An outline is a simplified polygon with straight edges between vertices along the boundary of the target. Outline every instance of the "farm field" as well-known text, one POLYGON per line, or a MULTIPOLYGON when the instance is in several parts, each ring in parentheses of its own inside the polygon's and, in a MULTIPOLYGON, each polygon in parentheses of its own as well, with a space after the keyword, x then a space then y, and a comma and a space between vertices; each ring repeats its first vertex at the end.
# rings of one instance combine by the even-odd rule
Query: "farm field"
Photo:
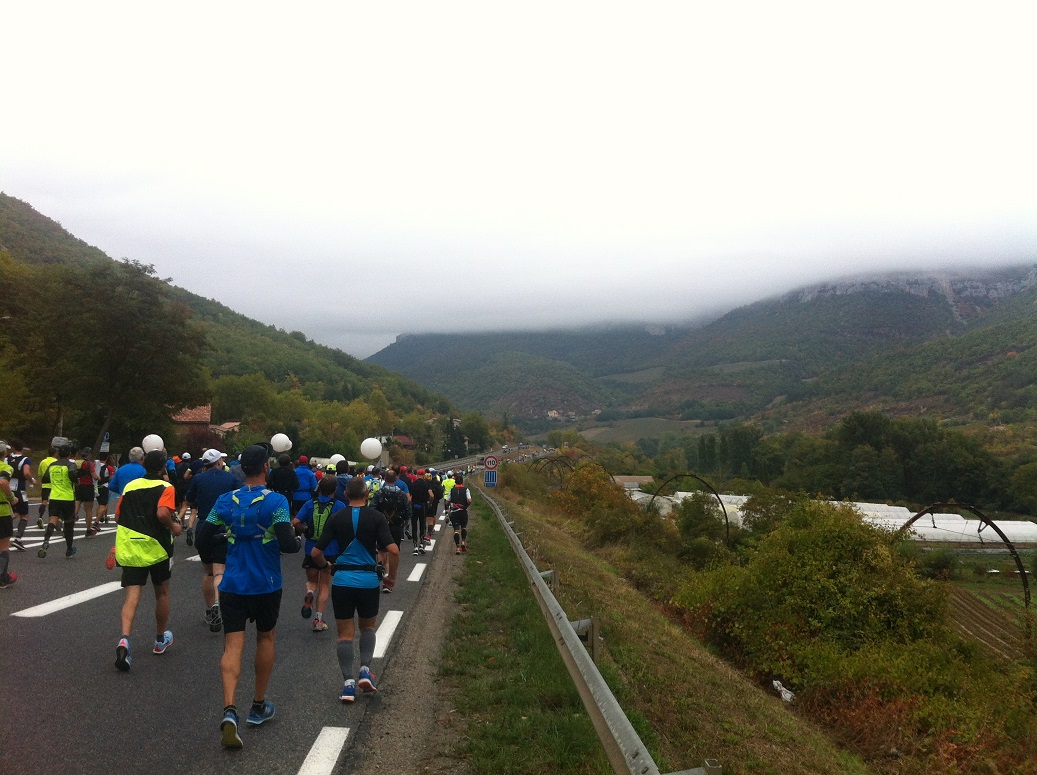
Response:
POLYGON ((1005 583, 954 585, 950 593, 949 604, 950 615, 956 629, 967 638, 982 644, 998 657, 1008 661, 1018 662, 1025 657, 1027 640, 1024 601, 1021 583, 1015 578, 1012 584, 1005 583))

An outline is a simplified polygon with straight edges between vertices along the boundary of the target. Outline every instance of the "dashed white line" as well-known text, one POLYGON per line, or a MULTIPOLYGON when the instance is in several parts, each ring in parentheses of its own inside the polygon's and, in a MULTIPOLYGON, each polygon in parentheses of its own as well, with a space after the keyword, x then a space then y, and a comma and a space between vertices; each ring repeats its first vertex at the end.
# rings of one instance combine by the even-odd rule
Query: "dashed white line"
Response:
POLYGON ((402 620, 403 612, 396 610, 390 610, 385 613, 381 623, 377 629, 376 634, 376 645, 374 653, 374 658, 383 658, 394 633, 402 620))
POLYGON ((339 727, 324 727, 321 731, 311 748, 299 771, 299 775, 330 775, 334 770, 342 750, 348 738, 350 729, 339 727))
POLYGON ((10 614, 15 617, 34 618, 41 617, 113 592, 121 588, 121 582, 115 581, 76 593, 20 611, 10 614))
POLYGON ((416 563, 407 579, 408 582, 415 582, 420 580, 427 566, 427 563, 416 563))

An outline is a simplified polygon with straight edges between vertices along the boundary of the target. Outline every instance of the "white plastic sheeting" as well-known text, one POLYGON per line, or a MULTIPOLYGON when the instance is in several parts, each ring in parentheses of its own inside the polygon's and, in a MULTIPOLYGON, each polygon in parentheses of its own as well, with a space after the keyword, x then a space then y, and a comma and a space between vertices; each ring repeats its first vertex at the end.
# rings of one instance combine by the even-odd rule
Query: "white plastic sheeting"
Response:
MULTIPOLYGON (((919 518, 910 528, 914 540, 934 543, 1003 544, 1000 537, 992 528, 972 517, 971 513, 936 513, 919 518)), ((915 514, 907 507, 865 502, 846 502, 859 513, 864 521, 887 530, 894 531, 901 529, 915 514)), ((1029 521, 1003 521, 996 521, 998 527, 1013 544, 1037 544, 1037 523, 1029 521)), ((719 497, 725 506, 730 525, 742 526, 742 506, 750 496, 721 493, 719 497)), ((676 504, 691 496, 692 492, 679 491, 670 496, 656 496, 655 503, 661 515, 668 515, 676 504)), ((637 490, 627 492, 634 501, 646 506, 653 495, 637 490)))

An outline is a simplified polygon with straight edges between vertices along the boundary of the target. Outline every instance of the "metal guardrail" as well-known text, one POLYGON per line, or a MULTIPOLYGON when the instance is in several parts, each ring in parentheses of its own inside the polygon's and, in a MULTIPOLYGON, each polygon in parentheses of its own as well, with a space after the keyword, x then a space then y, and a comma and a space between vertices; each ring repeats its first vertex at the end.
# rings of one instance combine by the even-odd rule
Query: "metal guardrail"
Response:
MULTIPOLYGON (((553 635, 558 649, 594 726, 614 772, 618 775, 660 775, 660 770, 598 670, 594 660, 581 640, 577 630, 586 631, 591 651, 596 651, 597 626, 587 619, 572 624, 550 589, 558 580, 553 571, 541 573, 530 558, 498 503, 479 487, 474 487, 494 511, 533 588, 535 596, 553 635)), ((704 767, 681 771, 670 775, 721 775, 723 769, 715 760, 707 759, 704 767)))

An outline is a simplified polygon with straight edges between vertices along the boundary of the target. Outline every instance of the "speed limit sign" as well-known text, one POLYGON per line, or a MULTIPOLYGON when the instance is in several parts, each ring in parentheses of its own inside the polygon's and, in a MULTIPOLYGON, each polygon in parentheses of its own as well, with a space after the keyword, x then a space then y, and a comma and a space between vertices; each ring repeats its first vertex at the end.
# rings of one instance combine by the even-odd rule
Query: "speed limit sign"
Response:
POLYGON ((498 463, 498 458, 495 456, 490 455, 485 456, 484 465, 486 469, 492 471, 497 469, 498 463))

